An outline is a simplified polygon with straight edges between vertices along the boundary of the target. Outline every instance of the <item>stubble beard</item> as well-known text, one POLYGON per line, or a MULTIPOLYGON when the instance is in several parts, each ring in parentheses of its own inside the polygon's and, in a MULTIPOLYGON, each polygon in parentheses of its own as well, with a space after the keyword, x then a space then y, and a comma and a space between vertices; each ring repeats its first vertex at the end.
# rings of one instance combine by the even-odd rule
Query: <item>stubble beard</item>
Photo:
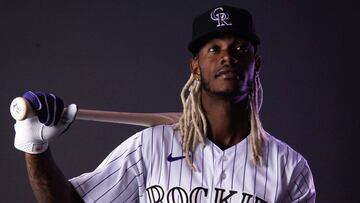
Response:
POLYGON ((239 87, 239 88, 227 91, 220 91, 212 90, 210 87, 209 81, 204 80, 204 79, 201 75, 202 88, 203 90, 211 95, 221 98, 235 100, 241 100, 245 98, 249 93, 251 89, 251 81, 248 81, 246 87, 244 88, 239 87))

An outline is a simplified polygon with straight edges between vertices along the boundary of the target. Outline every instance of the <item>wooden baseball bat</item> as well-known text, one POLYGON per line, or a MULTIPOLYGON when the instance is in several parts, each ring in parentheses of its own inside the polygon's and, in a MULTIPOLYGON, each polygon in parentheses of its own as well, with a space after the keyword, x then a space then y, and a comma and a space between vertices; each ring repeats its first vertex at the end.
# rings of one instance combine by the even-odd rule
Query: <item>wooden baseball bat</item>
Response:
MULTIPOLYGON (((153 113, 140 113, 120 112, 106 111, 83 109, 78 109, 78 111, 75 120, 82 120, 102 122, 116 123, 125 124, 135 125, 149 127, 162 124, 173 124, 177 122, 182 114, 179 112, 153 113)), ((10 109, 11 114, 14 119, 20 121, 33 116, 37 116, 35 112, 30 105, 27 100, 21 97, 17 97, 11 102, 10 109)), ((66 111, 66 108, 63 110, 66 111)))

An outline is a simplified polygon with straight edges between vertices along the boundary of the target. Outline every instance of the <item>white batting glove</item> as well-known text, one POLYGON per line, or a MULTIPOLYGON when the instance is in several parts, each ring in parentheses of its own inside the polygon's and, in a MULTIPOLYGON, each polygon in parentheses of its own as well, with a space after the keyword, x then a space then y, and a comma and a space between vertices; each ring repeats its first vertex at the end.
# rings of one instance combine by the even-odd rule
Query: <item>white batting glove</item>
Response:
POLYGON ((52 94, 28 91, 23 96, 30 104, 36 112, 37 116, 34 116, 21 121, 16 121, 14 126, 16 134, 15 135, 14 146, 19 150, 32 154, 39 154, 45 151, 48 147, 48 143, 66 131, 74 120, 76 116, 77 110, 76 104, 72 104, 67 107, 67 110, 63 111, 64 107, 62 99, 52 94))

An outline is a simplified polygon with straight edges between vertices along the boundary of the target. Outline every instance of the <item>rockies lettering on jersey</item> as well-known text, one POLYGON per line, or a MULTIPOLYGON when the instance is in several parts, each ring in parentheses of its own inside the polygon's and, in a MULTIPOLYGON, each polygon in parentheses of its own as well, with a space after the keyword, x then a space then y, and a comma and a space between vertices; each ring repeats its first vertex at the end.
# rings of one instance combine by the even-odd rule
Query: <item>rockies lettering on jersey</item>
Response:
MULTIPOLYGON (((166 196, 166 202, 170 203, 174 202, 183 203, 188 202, 193 203, 197 203, 198 196, 200 191, 203 190, 203 197, 206 198, 208 193, 208 189, 201 187, 194 188, 189 194, 182 188, 178 187, 174 187, 169 190, 166 196), (179 201, 175 201, 175 196, 176 192, 180 197, 179 201)), ((150 203, 163 203, 165 195, 164 191, 162 187, 158 185, 154 185, 146 189, 149 199, 150 203)), ((224 195, 226 189, 215 188, 216 193, 215 196, 214 203, 227 203, 234 194, 239 193, 236 191, 229 191, 228 195, 224 195)), ((253 200, 253 195, 245 193, 242 193, 241 199, 234 195, 234 201, 238 200, 242 203, 250 203, 250 200, 253 200)), ((255 196, 255 203, 267 203, 267 202, 258 197, 255 196)))
POLYGON ((315 202, 315 190, 312 175, 306 160, 298 153, 282 142, 269 135, 264 147, 264 162, 262 166, 254 165, 252 161, 251 149, 248 138, 223 151, 208 139, 204 147, 197 147, 191 154, 191 158, 197 171, 192 171, 185 160, 185 155, 182 149, 181 136, 173 125, 161 125, 152 128, 148 128, 134 135, 121 144, 93 171, 74 178, 70 180, 76 190, 85 202, 117 202, 121 203, 136 202, 163 203, 180 203, 184 202, 197 203, 230 203, 301 202, 315 202))

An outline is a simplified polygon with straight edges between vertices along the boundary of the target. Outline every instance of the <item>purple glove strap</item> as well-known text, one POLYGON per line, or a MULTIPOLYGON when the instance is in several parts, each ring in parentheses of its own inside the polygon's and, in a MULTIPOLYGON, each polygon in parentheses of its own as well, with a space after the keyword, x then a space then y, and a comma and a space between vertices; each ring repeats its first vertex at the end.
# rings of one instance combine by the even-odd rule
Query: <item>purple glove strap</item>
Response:
POLYGON ((40 122, 47 126, 54 125, 56 125, 60 119, 62 113, 64 108, 64 104, 61 98, 56 96, 52 94, 41 92, 37 92, 27 91, 23 96, 30 104, 37 114, 40 122))

